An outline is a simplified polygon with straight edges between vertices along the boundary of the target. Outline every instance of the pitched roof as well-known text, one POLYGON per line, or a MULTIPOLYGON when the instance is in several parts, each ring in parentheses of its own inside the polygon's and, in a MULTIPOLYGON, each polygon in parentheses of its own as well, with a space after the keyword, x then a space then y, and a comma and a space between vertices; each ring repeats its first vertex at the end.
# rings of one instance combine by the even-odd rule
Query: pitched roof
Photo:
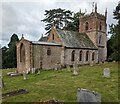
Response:
POLYGON ((63 45, 67 47, 69 47, 73 48, 71 47, 76 48, 88 48, 97 49, 97 48, 89 38, 86 33, 82 33, 71 31, 57 29, 57 33, 63 42, 63 45))
POLYGON ((47 42, 48 38, 49 37, 42 37, 38 40, 40 41, 47 42))

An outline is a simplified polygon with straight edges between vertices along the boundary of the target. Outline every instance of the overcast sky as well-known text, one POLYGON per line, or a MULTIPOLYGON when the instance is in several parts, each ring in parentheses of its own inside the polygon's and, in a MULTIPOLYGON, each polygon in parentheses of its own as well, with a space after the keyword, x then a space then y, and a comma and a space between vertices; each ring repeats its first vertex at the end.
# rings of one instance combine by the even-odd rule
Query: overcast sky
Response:
MULTIPOLYGON (((41 36, 41 34, 45 34, 45 29, 44 31, 45 25, 41 20, 44 19, 45 15, 44 17, 45 10, 47 10, 55 8, 60 8, 70 10, 76 12, 80 11, 80 7, 83 13, 84 12, 86 8, 87 12, 87 13, 91 13, 92 9, 92 4, 93 0, 34 0, 34 2, 29 0, 15 0, 2 0, 2 2, 0 4, 0 25, 1 23, 0 30, 0 44, 2 44, 2 46, 7 45, 10 40, 10 38, 14 32, 15 33, 18 35, 19 39, 20 39, 23 33, 24 35, 24 37, 29 40, 33 41, 37 41, 41 36)), ((98 12, 102 14, 106 13, 105 12, 106 7, 108 10, 107 25, 114 23, 115 25, 116 21, 116 20, 113 19, 113 12, 119 1, 120 0, 114 0, 114 2, 113 2, 109 0, 98 0, 97 5, 98 5, 98 12)))

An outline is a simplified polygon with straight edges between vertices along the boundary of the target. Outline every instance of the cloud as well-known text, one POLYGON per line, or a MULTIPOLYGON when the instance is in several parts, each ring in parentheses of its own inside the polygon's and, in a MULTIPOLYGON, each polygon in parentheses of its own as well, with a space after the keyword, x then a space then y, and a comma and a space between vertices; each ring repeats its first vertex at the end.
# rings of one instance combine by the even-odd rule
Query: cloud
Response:
MULTIPOLYGON (((0 29, 2 32, 0 31, 0 35, 3 37, 0 37, 0 43, 2 39, 3 41, 2 45, 7 45, 12 34, 15 33, 21 38, 21 34, 24 34, 25 38, 32 41, 36 41, 40 38, 41 34, 44 34, 45 32, 44 27, 45 29, 45 23, 41 22, 41 21, 44 17, 45 10, 47 10, 55 8, 59 8, 68 9, 75 12, 78 12, 80 9, 81 8, 83 12, 87 9, 87 13, 90 13, 92 10, 92 4, 93 0, 88 1, 88 0, 81 1, 79 0, 73 0, 75 1, 69 0, 34 0, 34 2, 29 0, 22 0, 18 2, 14 2, 16 0, 5 0, 2 2, 2 6, 0 6, 3 9, 0 9, 0 14, 2 14, 2 17, 0 17, 1 22, 2 26, 1 25, 0 29), (14 1, 13 2, 9 2, 12 1, 14 1)), ((108 9, 108 17, 107 24, 116 23, 115 19, 114 21, 113 19, 112 14, 118 2, 109 2, 106 0, 105 1, 107 2, 105 2, 102 0, 97 0, 98 2, 98 11, 103 14, 104 14, 106 6, 108 9)))

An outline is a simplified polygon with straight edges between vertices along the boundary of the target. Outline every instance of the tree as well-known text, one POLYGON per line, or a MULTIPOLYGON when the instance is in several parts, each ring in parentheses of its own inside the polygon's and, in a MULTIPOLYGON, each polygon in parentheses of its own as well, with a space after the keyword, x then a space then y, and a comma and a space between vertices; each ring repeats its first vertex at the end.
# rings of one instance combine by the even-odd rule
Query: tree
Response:
POLYGON ((47 32, 48 34, 50 30, 53 25, 57 26, 56 27, 56 28, 60 28, 67 27, 68 23, 73 20, 72 16, 72 12, 69 10, 67 10, 59 8, 58 9, 46 10, 44 11, 47 13, 43 14, 47 17, 44 19, 40 21, 42 21, 48 24, 46 25, 45 29, 47 32))
POLYGON ((7 51, 8 48, 4 46, 4 47, 1 48, 2 54, 2 68, 6 68, 4 67, 7 66, 6 58, 7 54, 6 55, 7 51))
POLYGON ((12 68, 17 66, 16 61, 17 63, 16 58, 16 44, 19 40, 17 35, 15 34, 14 33, 11 37, 10 41, 8 45, 9 48, 3 47, 2 50, 2 67, 5 68, 12 68))
POLYGON ((111 51, 109 52, 108 53, 108 58, 112 60, 120 61, 120 57, 119 53, 120 47, 119 48, 120 44, 120 43, 118 39, 120 38, 120 1, 116 7, 115 11, 113 12, 114 18, 115 19, 118 21, 116 25, 114 24, 110 25, 110 32, 108 32, 112 34, 112 35, 110 39, 108 41, 108 51, 111 51))
POLYGON ((66 28, 67 30, 78 31, 79 31, 79 20, 82 15, 83 17, 85 13, 77 12, 78 13, 74 13, 73 20, 74 21, 69 22, 67 27, 66 28))
POLYGON ((63 28, 67 30, 78 31, 79 29, 79 20, 80 16, 82 16, 86 13, 81 13, 81 11, 76 13, 72 12, 69 10, 67 10, 59 8, 60 9, 45 10, 46 13, 44 15, 47 17, 44 19, 40 21, 42 21, 48 24, 46 25, 45 30, 47 30, 47 33, 49 33, 52 26, 54 25, 57 27, 55 28, 63 29, 63 28))

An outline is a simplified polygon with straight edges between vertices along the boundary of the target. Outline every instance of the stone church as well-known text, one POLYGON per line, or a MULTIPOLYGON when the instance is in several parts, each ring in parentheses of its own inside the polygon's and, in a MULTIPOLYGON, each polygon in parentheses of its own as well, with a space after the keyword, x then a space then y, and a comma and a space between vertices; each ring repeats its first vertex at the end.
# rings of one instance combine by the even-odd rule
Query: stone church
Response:
POLYGON ((53 69, 58 65, 62 67, 64 67, 68 65, 72 66, 74 64, 82 65, 87 64, 103 62, 106 60, 107 56, 107 33, 106 35, 107 26, 106 22, 107 16, 107 10, 105 11, 105 15, 103 15, 97 12, 97 7, 96 5, 94 9, 90 14, 80 17, 79 24, 79 32, 65 30, 63 29, 57 29, 53 26, 48 36, 46 37, 40 37, 42 38, 38 41, 31 41, 24 39, 24 37, 20 38, 22 39, 17 44, 17 68, 18 72, 21 72, 39 68, 44 69, 53 69))

